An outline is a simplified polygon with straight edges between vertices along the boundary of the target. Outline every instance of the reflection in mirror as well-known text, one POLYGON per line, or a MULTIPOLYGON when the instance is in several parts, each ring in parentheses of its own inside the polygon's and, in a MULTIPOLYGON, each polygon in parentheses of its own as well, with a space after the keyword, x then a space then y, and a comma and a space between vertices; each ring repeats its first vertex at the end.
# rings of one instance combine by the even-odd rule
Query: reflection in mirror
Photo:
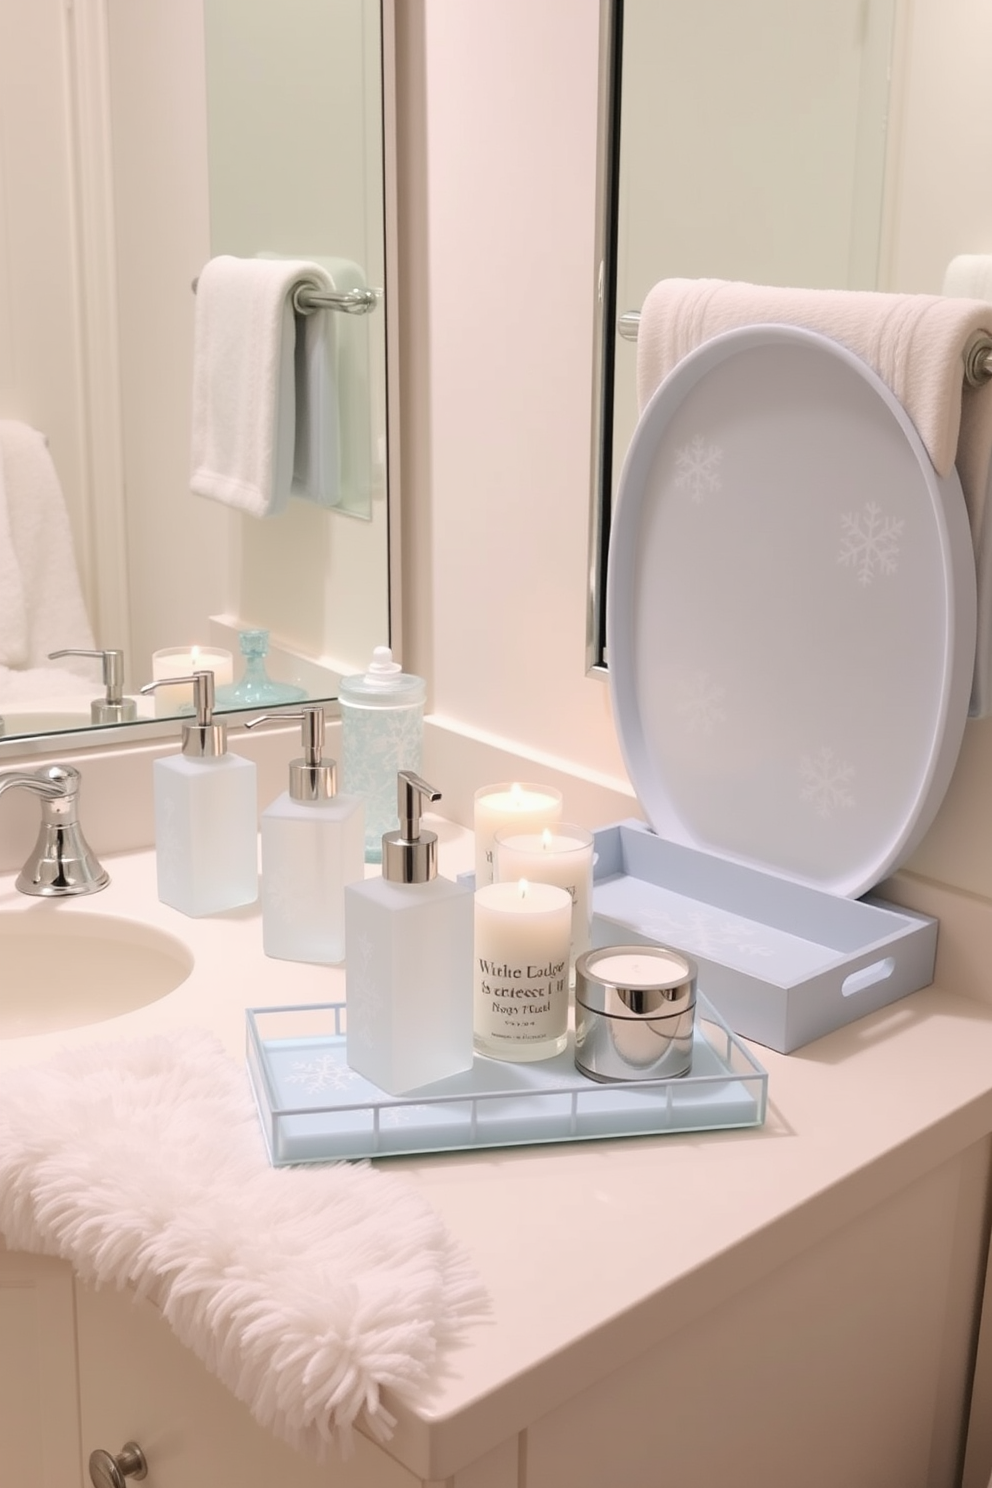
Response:
POLYGON ((611 508, 636 418, 636 315, 650 287, 665 277, 710 277, 786 286, 940 292, 945 268, 954 253, 982 251, 988 242, 946 241, 931 232, 924 254, 918 225, 928 219, 941 190, 936 178, 959 181, 965 88, 958 69, 970 45, 981 50, 974 6, 924 0, 912 9, 894 0, 699 0, 691 6, 658 5, 655 0, 617 0, 603 7, 600 169, 600 258, 602 266, 597 357, 599 419, 594 464, 589 665, 606 665, 603 606, 611 508), (955 80, 951 86, 946 64, 953 56, 955 80))
MULTIPOLYGON (((375 647, 389 640, 382 6, 379 0, 147 0, 107 0, 105 19, 77 5, 54 19, 10 0, 0 2, 0 454, 0 712, 5 739, 123 724, 136 712, 138 727, 189 709, 181 687, 142 697, 138 689, 153 678, 215 667, 221 709, 335 697, 339 675, 363 671, 375 647), (287 257, 316 265, 336 307, 311 309, 306 321, 321 330, 319 450, 333 457, 333 493, 325 482, 319 501, 291 495, 277 514, 260 517, 190 491, 190 425, 194 367, 194 278, 220 255, 265 263, 272 274, 287 257)), ((297 312, 287 359, 301 387, 304 316, 297 312)))

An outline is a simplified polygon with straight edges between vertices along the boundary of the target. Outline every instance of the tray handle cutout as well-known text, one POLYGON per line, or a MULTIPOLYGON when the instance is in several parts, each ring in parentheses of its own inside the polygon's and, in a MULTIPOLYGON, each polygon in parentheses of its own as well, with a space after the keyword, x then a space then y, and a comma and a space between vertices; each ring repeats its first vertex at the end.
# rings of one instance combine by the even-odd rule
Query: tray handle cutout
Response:
POLYGON ((895 959, 889 956, 851 973, 844 980, 841 987, 842 996, 849 997, 865 990, 891 976, 895 968, 895 959))

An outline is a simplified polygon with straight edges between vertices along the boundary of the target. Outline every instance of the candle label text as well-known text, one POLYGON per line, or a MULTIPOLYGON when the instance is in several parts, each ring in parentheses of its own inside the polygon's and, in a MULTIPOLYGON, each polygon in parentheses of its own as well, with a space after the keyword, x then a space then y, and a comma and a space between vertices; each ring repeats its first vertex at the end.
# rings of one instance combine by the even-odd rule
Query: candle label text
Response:
POLYGON ((475 1033, 484 1040, 514 1042, 538 1042, 559 1037, 567 1026, 568 1002, 568 961, 558 958, 516 965, 480 957, 477 962, 475 982, 475 1033))

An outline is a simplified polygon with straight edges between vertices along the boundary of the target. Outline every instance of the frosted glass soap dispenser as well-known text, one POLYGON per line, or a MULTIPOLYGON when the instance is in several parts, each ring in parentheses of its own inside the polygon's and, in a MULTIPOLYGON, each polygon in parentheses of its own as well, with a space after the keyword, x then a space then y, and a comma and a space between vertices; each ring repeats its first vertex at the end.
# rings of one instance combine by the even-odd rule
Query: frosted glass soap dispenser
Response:
POLYGON ((440 800, 439 792, 410 771, 400 771, 397 782, 400 829, 382 837, 382 875, 345 888, 346 937, 347 1061, 352 1068, 388 1094, 399 1095, 470 1068, 473 1062, 472 956, 474 895, 471 889, 437 875, 437 835, 421 828, 422 802, 440 800))
MULTIPOLYGON (((154 761, 154 805, 158 892, 160 900, 190 917, 203 916, 254 902, 258 896, 257 861, 258 856, 256 767, 253 762, 227 751, 227 727, 214 721, 214 672, 204 669, 184 678, 169 678, 166 685, 193 684, 195 720, 182 726, 181 753, 154 761)), ((152 693, 160 683, 152 681, 140 690, 152 693)))
POLYGON ((325 715, 320 706, 306 706, 299 712, 289 712, 255 718, 245 726, 252 728, 265 721, 301 720, 304 755, 290 763, 288 788, 266 808, 261 817, 263 949, 270 957, 319 963, 336 963, 345 956, 344 885, 364 877, 364 822, 362 799, 336 793, 336 761, 323 758, 325 715))

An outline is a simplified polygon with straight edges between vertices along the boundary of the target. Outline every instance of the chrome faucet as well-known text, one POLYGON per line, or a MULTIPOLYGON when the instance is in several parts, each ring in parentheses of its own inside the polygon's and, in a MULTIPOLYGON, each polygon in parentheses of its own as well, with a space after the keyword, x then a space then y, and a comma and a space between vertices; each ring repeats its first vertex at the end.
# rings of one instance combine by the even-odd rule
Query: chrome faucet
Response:
POLYGON ((25 894, 48 897, 96 893, 109 883, 109 876, 87 843, 78 819, 78 801, 81 777, 75 767, 52 764, 32 773, 16 771, 0 774, 0 793, 16 786, 41 796, 42 823, 35 847, 15 882, 16 888, 25 894))

